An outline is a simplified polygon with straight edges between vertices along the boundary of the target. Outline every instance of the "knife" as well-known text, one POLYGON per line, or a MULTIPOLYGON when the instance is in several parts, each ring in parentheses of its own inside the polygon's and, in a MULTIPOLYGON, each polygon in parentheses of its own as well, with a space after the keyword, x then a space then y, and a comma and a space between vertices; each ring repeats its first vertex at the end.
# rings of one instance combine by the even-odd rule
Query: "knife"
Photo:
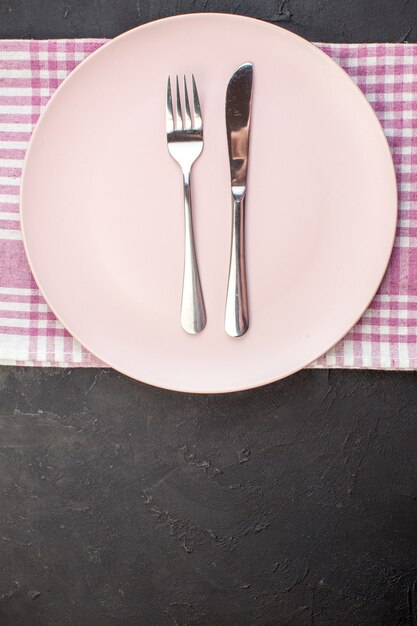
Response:
POLYGON ((230 262, 225 315, 225 330, 229 336, 238 337, 245 334, 249 326, 248 299, 247 292, 245 258, 245 201, 248 161, 251 108, 253 73, 253 64, 245 63, 238 68, 229 81, 226 94, 226 123, 231 179, 232 209, 232 229, 230 262))

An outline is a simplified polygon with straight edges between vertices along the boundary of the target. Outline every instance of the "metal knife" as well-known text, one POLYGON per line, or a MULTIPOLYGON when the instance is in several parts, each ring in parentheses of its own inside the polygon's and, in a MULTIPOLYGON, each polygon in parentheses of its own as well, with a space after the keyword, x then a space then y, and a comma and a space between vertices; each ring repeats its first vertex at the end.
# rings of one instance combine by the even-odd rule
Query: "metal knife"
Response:
POLYGON ((225 330, 231 337, 238 337, 244 335, 248 329, 249 325, 248 300, 246 278, 245 255, 245 202, 249 145, 253 73, 253 64, 245 63, 238 68, 229 81, 226 96, 226 122, 231 178, 232 208, 232 231, 230 261, 225 318, 225 330))

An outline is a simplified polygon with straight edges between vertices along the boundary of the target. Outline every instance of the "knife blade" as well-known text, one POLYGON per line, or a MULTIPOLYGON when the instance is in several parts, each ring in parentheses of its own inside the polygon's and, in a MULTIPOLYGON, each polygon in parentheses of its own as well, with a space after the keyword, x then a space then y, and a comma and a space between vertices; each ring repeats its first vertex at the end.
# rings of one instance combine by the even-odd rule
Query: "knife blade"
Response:
POLYGON ((253 63, 245 63, 238 68, 232 76, 229 81, 226 93, 226 125, 231 181, 232 207, 232 228, 229 276, 226 301, 225 330, 231 337, 238 337, 244 335, 249 327, 248 300, 246 278, 245 247, 245 201, 248 164, 253 78, 253 63))
POLYGON ((232 186, 245 186, 246 182, 249 142, 249 137, 251 106, 253 74, 253 65, 250 63, 245 63, 238 68, 229 81, 226 94, 226 123, 232 186))

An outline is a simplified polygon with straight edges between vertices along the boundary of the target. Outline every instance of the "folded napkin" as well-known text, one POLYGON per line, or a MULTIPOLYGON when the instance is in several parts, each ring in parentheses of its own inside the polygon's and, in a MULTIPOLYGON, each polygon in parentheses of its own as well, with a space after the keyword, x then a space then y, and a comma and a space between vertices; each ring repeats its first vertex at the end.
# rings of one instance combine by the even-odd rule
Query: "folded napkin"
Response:
MULTIPOLYGON (((33 279, 24 252, 19 221, 19 182, 26 148, 32 131, 43 108, 62 80, 86 57, 103 44, 106 40, 54 40, 40 41, 14 40, 0 41, 0 364, 75 366, 98 366, 103 364, 81 346, 63 327, 48 308, 33 279)), ((378 115, 391 147, 399 184, 400 211, 394 250, 389 267, 378 293, 362 318, 343 340, 315 363, 313 367, 342 367, 400 369, 417 369, 417 44, 317 44, 320 48, 346 70, 361 89, 378 115)))

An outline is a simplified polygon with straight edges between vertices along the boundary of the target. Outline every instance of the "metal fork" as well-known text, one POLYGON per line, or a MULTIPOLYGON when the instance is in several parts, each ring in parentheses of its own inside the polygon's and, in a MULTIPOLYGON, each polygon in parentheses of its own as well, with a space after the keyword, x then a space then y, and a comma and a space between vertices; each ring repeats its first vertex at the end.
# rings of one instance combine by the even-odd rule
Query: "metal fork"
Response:
POLYGON ((181 311, 181 324, 184 330, 191 334, 196 334, 203 330, 206 324, 206 314, 196 255, 193 230, 190 178, 192 166, 203 150, 203 128, 201 112, 198 94, 194 76, 192 76, 192 83, 193 99, 189 98, 186 79, 184 75, 184 107, 182 106, 179 85, 178 75, 176 81, 176 97, 173 98, 170 78, 168 78, 166 109, 166 126, 168 149, 170 154, 179 165, 183 173, 184 196, 185 230, 184 266, 181 311), (175 117, 173 110, 173 99, 175 103, 175 117))

